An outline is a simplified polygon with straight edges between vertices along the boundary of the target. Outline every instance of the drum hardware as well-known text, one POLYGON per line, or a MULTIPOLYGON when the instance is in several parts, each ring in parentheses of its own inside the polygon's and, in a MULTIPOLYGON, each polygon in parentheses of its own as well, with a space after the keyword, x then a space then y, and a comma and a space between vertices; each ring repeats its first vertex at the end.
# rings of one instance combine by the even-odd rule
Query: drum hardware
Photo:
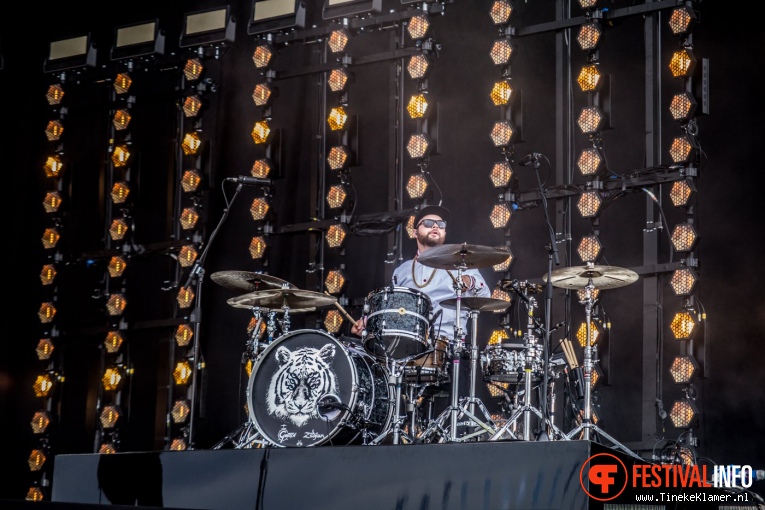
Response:
POLYGON ((517 420, 523 415, 522 439, 528 441, 532 439, 531 432, 531 415, 535 414, 555 435, 565 439, 565 434, 556 427, 553 422, 531 403, 532 393, 532 382, 535 370, 538 372, 541 367, 543 371, 547 366, 539 367, 540 350, 533 332, 537 326, 534 317, 534 309, 537 307, 535 297, 529 297, 524 291, 524 301, 527 307, 527 329, 524 335, 523 376, 523 404, 515 409, 512 415, 508 417, 504 425, 491 436, 490 440, 497 440, 502 439, 504 434, 508 434, 514 439, 518 439, 513 431, 517 429, 517 420))
POLYGON ((487 433, 494 433, 496 429, 489 413, 484 404, 475 397, 475 374, 478 355, 477 338, 477 317, 480 310, 497 306, 508 307, 509 303, 499 300, 476 300, 480 298, 464 298, 472 328, 470 357, 471 361, 471 375, 469 396, 459 401, 459 371, 461 355, 465 347, 465 333, 461 324, 462 295, 464 284, 462 277, 466 269, 491 266, 502 262, 509 257, 509 253, 503 250, 463 243, 459 245, 442 245, 429 249, 418 258, 419 262, 427 266, 445 269, 457 268, 457 276, 454 280, 455 299, 442 301, 441 306, 445 308, 454 308, 456 312, 455 333, 451 344, 452 362, 452 394, 450 406, 437 417, 423 434, 423 438, 430 438, 436 431, 441 431, 446 417, 450 417, 449 438, 452 442, 465 441, 487 433), (464 416, 468 417, 475 431, 457 438, 458 419, 464 416), (477 405, 487 420, 482 422, 475 414, 477 405))
POLYGON ((609 266, 597 266, 589 262, 585 267, 571 267, 553 271, 550 278, 551 285, 562 288, 576 290, 584 289, 584 298, 581 302, 585 307, 585 337, 584 356, 582 368, 584 397, 583 416, 580 424, 566 435, 569 440, 581 433, 581 440, 591 440, 596 435, 604 438, 611 442, 613 447, 620 449, 632 456, 637 456, 633 452, 605 432, 592 422, 592 394, 591 381, 593 366, 593 350, 591 334, 591 326, 592 308, 594 303, 593 292, 594 288, 605 289, 611 289, 629 285, 638 279, 637 273, 628 269, 609 266))

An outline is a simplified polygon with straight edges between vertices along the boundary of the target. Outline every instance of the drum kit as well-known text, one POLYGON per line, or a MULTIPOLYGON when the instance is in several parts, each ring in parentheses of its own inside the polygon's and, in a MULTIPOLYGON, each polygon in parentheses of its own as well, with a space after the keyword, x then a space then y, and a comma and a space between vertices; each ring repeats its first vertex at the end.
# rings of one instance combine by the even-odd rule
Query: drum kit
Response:
MULTIPOLYGON (((531 405, 532 385, 539 385, 546 369, 551 376, 557 364, 543 361, 543 349, 534 333, 540 329, 532 314, 536 304, 534 296, 543 287, 526 282, 512 287, 526 305, 529 319, 522 343, 491 344, 479 352, 478 315, 483 312, 503 313, 511 303, 502 299, 462 296, 461 275, 469 268, 486 268, 503 262, 510 255, 503 249, 464 244, 434 246, 418 258, 423 265, 457 271, 455 297, 439 303, 443 308, 457 310, 454 339, 432 338, 432 304, 427 294, 404 287, 383 287, 367 294, 363 310, 366 328, 360 337, 336 337, 324 331, 305 329, 290 331, 290 315, 309 312, 335 305, 349 320, 355 321, 331 294, 298 289, 290 283, 270 275, 241 271, 220 271, 210 276, 218 285, 242 293, 226 301, 232 307, 250 310, 256 320, 242 358, 252 366, 246 390, 248 421, 217 444, 214 449, 232 442, 235 448, 340 445, 414 444, 511 439, 531 440, 531 414, 537 415, 554 439, 568 440, 580 435, 585 440, 596 434, 618 443, 593 424, 590 387, 593 364, 591 344, 584 347, 584 406, 581 424, 567 435, 557 428, 549 417, 531 405), (480 380, 512 388, 522 401, 500 427, 476 393, 476 383, 480 380), (469 394, 459 395, 460 359, 469 359, 469 394), (451 396, 449 404, 438 417, 432 417, 434 398, 451 396), (461 324, 462 312, 466 312, 468 324, 461 324)), ((636 273, 620 268, 588 264, 584 267, 571 267, 551 272, 551 285, 561 288, 583 290, 587 329, 590 325, 594 289, 613 289, 636 281, 636 273)))

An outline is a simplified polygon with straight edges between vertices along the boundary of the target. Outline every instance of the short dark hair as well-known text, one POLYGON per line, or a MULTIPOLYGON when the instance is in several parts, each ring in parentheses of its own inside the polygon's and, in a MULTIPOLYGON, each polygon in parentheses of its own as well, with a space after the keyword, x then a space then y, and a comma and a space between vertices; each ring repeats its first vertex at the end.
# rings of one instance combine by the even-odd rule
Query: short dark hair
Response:
POLYGON ((426 216, 431 214, 440 216, 442 220, 446 221, 448 222, 450 214, 449 210, 441 206, 435 205, 429 205, 424 207, 416 213, 413 224, 414 228, 416 229, 422 218, 426 216))

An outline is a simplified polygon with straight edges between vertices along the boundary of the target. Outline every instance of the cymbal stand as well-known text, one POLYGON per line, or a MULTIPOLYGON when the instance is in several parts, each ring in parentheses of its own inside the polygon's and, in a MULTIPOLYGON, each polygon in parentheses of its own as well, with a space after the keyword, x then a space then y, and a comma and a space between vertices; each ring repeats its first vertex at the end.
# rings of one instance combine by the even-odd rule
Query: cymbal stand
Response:
POLYGON ((387 435, 392 433, 392 440, 393 444, 401 444, 402 435, 409 443, 413 443, 413 436, 409 436, 403 431, 401 426, 405 418, 401 413, 401 409, 402 383, 405 363, 411 359, 411 357, 398 360, 391 358, 387 358, 388 370, 388 384, 393 388, 394 398, 394 407, 392 425, 385 433, 380 435, 373 440, 370 444, 374 445, 380 443, 387 435))
POLYGON ((474 421, 477 426, 473 434, 463 437, 463 440, 487 433, 493 434, 497 430, 488 410, 480 399, 476 397, 476 387, 477 369, 479 354, 477 342, 478 335, 477 326, 478 310, 469 310, 469 316, 471 323, 470 379, 469 392, 469 396, 462 399, 460 410, 474 421), (478 406, 486 419, 488 423, 478 420, 475 416, 475 406, 478 406), (481 430, 477 430, 479 426, 481 430))
POLYGON ((591 440, 595 434, 608 440, 612 443, 612 446, 621 450, 634 457, 641 458, 620 443, 592 422, 592 402, 591 381, 593 366, 592 352, 591 323, 592 309, 594 302, 593 294, 594 286, 591 278, 584 288, 585 292, 585 297, 583 301, 585 308, 586 341, 584 349, 583 372, 584 399, 583 416, 580 424, 566 435, 569 440, 581 432, 581 440, 591 440))
POLYGON ((522 440, 531 441, 531 415, 534 414, 556 435, 565 439, 565 435, 538 409, 532 406, 531 402, 532 390, 532 383, 535 355, 537 348, 537 340, 534 335, 534 329, 535 325, 533 311, 536 306, 536 300, 532 297, 524 296, 528 311, 527 331, 524 337, 524 388, 523 405, 517 408, 513 414, 509 417, 503 427, 498 430, 491 436, 490 440, 497 440, 502 438, 503 434, 507 433, 514 439, 518 438, 511 430, 520 416, 523 415, 523 421, 522 440))

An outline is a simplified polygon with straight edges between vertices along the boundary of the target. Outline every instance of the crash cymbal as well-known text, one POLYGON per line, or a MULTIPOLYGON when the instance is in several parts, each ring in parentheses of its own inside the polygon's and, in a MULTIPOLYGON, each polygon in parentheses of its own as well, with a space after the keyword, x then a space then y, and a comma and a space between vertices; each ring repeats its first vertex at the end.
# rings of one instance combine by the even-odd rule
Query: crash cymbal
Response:
MULTIPOLYGON (((582 289, 586 287, 591 280, 594 288, 604 290, 617 288, 628 285, 635 282, 638 278, 638 274, 631 270, 623 268, 610 266, 601 266, 590 264, 582 267, 568 267, 552 271, 551 277, 552 285, 556 287, 570 289, 582 289)), ((543 275, 543 281, 547 282, 547 275, 543 275)))
POLYGON ((292 288, 297 288, 290 283, 270 275, 252 272, 231 270, 215 272, 211 276, 211 280, 228 289, 247 293, 255 291, 271 289, 279 289, 283 287, 292 288))
MULTIPOLYGON (((510 302, 499 299, 483 297, 462 297, 460 306, 462 310, 471 311, 477 311, 481 312, 486 311, 498 312, 506 310, 511 304, 510 302)), ((452 298, 440 302, 440 304, 443 308, 456 309, 457 303, 457 298, 452 298)))
POLYGON ((454 269, 461 266, 468 268, 481 268, 490 267, 503 262, 511 255, 507 250, 486 246, 464 244, 447 244, 430 248, 418 257, 418 261, 423 265, 435 268, 446 269, 454 269))
POLYGON ((230 305, 237 308, 261 308, 273 310, 285 310, 289 309, 290 313, 296 313, 314 311, 316 308, 331 305, 337 301, 337 297, 316 292, 304 290, 283 288, 281 289, 266 290, 254 292, 231 298, 226 302, 230 305))

